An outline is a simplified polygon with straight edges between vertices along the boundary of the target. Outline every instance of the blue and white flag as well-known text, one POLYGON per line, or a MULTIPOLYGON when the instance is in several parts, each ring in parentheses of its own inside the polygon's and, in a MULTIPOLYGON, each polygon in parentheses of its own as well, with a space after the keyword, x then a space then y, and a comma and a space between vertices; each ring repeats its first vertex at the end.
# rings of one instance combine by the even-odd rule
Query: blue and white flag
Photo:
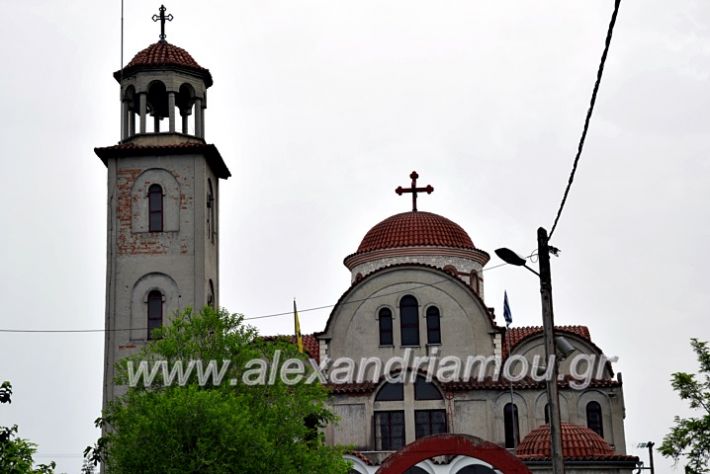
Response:
POLYGON ((503 307, 504 318, 508 327, 512 322, 512 314, 511 312, 507 294, 507 290, 504 293, 504 309, 503 307))

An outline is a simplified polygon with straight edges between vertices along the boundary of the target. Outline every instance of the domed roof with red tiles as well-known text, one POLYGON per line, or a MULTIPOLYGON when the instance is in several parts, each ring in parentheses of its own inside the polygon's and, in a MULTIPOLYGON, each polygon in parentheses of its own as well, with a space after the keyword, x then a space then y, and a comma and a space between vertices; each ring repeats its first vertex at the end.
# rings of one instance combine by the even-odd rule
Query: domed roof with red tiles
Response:
MULTIPOLYGON (((562 449, 564 458, 595 458, 615 456, 614 449, 600 436, 595 432, 585 427, 566 423, 561 423, 562 439, 562 449)), ((516 455, 522 458, 529 457, 542 457, 547 458, 551 457, 550 424, 545 424, 531 431, 521 442, 517 448, 516 455)))
POLYGON ((168 65, 199 69, 203 69, 186 50, 171 44, 166 41, 159 41, 149 46, 136 54, 132 60, 127 64, 126 68, 142 65, 143 66, 163 66, 168 65))
MULTIPOLYGON (((192 56, 184 49, 164 41, 159 41, 138 52, 128 64, 123 69, 123 74, 130 74, 134 71, 141 68, 148 68, 153 69, 163 67, 175 67, 190 70, 196 72, 203 77, 208 88, 212 83, 212 78, 209 70, 200 66, 192 56)), ((121 71, 117 71, 114 75, 118 81, 121 71)))
POLYGON ((475 250, 474 244, 466 231, 457 224, 447 218, 433 213, 418 211, 411 211, 394 215, 382 221, 369 230, 363 239, 355 254, 359 254, 376 250, 404 247, 427 246, 458 248, 475 250))

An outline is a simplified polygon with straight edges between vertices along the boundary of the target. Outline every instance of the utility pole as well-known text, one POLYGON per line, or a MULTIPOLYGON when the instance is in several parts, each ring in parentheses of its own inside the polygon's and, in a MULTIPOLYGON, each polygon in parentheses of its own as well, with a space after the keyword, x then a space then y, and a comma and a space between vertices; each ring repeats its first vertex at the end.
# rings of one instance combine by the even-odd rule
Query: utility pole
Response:
POLYGON ((561 416, 560 412, 558 386, 558 365, 554 334, 554 324, 550 261, 550 251, 547 232, 544 228, 540 227, 537 232, 540 284, 545 352, 547 363, 552 365, 551 376, 546 382, 548 401, 550 413, 551 451, 553 474, 564 474, 565 470, 562 449, 561 416))

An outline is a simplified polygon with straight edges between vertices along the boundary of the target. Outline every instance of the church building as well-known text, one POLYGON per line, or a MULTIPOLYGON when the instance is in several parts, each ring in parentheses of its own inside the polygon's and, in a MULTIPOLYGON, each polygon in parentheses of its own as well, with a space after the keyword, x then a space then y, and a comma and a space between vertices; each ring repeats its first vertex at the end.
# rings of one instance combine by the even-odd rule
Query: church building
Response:
MULTIPOLYGON (((205 141, 207 90, 214 83, 209 70, 199 65, 187 51, 167 42, 164 31, 165 9, 160 7, 161 37, 113 75, 120 87, 121 132, 119 144, 94 149, 108 170, 107 270, 104 403, 122 394, 113 383, 115 362, 136 351, 151 338, 151 329, 170 323, 171 315, 185 307, 219 306, 219 185, 231 175, 216 146, 205 141)), ((350 284, 335 305, 322 332, 304 337, 305 350, 317 361, 342 358, 379 360, 383 366, 394 357, 480 358, 533 360, 544 354, 542 327, 505 328, 486 304, 484 270, 490 255, 475 245, 465 229, 441 215, 417 209, 417 194, 433 192, 432 186, 417 188, 418 174, 411 173, 412 188, 396 190, 399 194, 412 193, 412 209, 382 220, 366 232, 358 248, 343 260, 350 273, 350 284)), ((352 462, 352 473, 471 474, 529 472, 552 472, 545 384, 531 374, 513 382, 496 376, 494 367, 487 367, 481 377, 449 379, 432 372, 427 364, 403 363, 396 371, 406 382, 387 380, 394 372, 371 379, 330 384, 332 409, 340 421, 324 428, 326 443, 351 447, 346 457, 352 462)), ((560 363, 560 397, 564 457, 568 473, 631 473, 638 459, 626 454, 622 379, 606 361, 584 389, 574 389, 569 357, 560 363)), ((602 358, 603 353, 584 326, 556 327, 576 353, 602 358)))

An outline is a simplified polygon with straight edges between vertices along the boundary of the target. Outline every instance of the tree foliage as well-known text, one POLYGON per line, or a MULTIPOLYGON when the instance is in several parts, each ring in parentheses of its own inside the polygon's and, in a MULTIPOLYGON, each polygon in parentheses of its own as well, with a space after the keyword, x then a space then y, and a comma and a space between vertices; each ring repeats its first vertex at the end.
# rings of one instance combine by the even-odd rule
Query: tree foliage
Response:
POLYGON ((687 462, 685 469, 686 474, 697 474, 710 472, 710 349, 707 341, 703 341, 693 338, 691 344, 697 356, 701 371, 697 374, 679 372, 672 374, 672 387, 679 395, 682 400, 687 400, 691 409, 698 411, 699 417, 687 418, 675 417, 675 425, 665 437, 659 451, 665 456, 673 458, 676 462, 684 457, 687 462))
POLYGON ((168 361, 169 365, 179 361, 200 360, 205 367, 211 360, 231 362, 222 384, 199 384, 194 372, 185 385, 164 386, 161 375, 149 386, 129 387, 124 395, 107 406, 99 423, 106 428, 104 437, 86 453, 91 460, 104 462, 110 474, 145 473, 258 473, 262 472, 297 473, 348 473, 348 465, 340 450, 325 446, 321 437, 312 425, 323 424, 333 420, 333 416, 326 406, 327 390, 319 384, 284 384, 277 376, 274 385, 247 385, 242 383, 246 363, 257 358, 272 363, 276 349, 281 351, 283 360, 287 357, 303 357, 292 344, 282 341, 265 341, 259 338, 255 330, 243 324, 243 317, 205 307, 199 314, 187 309, 172 320, 138 353, 119 362, 117 369, 117 382, 125 384, 128 379, 127 365, 131 362, 136 366, 142 361, 168 361))
MULTIPOLYGON (((16 424, 10 427, 0 426, 0 473, 7 474, 53 474, 55 466, 54 462, 47 464, 39 464, 35 469, 33 457, 36 451, 36 445, 28 440, 17 437, 18 428, 16 424)), ((0 404, 11 403, 12 390, 12 386, 9 381, 5 381, 0 386, 0 404)))

